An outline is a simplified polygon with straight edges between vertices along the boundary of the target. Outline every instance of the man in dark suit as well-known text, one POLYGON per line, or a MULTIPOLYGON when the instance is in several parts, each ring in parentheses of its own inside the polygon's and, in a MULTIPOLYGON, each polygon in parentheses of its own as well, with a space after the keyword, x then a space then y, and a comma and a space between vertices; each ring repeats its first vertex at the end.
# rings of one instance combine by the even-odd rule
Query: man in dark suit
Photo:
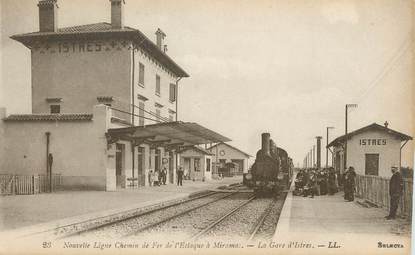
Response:
POLYGON ((183 167, 179 167, 179 169, 177 171, 177 185, 180 186, 178 185, 182 186, 182 183, 184 172, 182 168, 183 167))
POLYGON ((355 184, 356 174, 354 168, 355 167, 350 166, 346 172, 344 183, 345 200, 346 200, 350 202, 354 201, 355 184))
POLYGON ((399 205, 399 201, 402 195, 403 191, 403 180, 401 175, 399 171, 398 172, 398 167, 393 167, 391 168, 392 174, 392 176, 389 183, 390 206, 390 211, 389 215, 384 218, 389 219, 387 220, 394 219, 396 216, 396 212, 399 205))

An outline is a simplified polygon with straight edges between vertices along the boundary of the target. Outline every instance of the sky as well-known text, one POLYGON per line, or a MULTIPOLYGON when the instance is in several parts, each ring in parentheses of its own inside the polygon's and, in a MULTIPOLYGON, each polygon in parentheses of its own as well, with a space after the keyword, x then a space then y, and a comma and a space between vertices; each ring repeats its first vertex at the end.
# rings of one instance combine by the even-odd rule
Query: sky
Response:
MULTIPOLYGON (((155 41, 154 33, 159 27, 165 32, 169 55, 191 75, 179 84, 179 120, 199 123, 232 139, 231 144, 254 156, 260 147, 260 133, 269 132, 278 146, 284 148, 294 160, 295 165, 300 164, 315 143, 315 136, 323 136, 322 144, 326 145, 326 127, 331 126, 329 142, 344 133, 344 104, 357 103, 358 107, 349 111, 349 132, 375 122, 382 125, 387 119, 390 128, 413 136, 414 88, 413 75, 414 67, 413 19, 411 0, 296 0, 292 1, 274 0, 208 0, 125 0, 125 24, 139 29, 155 41)), ((22 45, 8 38, 14 34, 38 31, 38 19, 37 0, 0 0, 1 17, 0 106, 6 107, 8 113, 31 113, 31 101, 30 51, 22 45)), ((73 26, 110 20, 110 4, 108 0, 59 0, 59 27, 73 26)), ((413 166, 413 142, 404 146, 402 166, 413 166)), ((321 160, 325 164, 325 149, 321 160)))

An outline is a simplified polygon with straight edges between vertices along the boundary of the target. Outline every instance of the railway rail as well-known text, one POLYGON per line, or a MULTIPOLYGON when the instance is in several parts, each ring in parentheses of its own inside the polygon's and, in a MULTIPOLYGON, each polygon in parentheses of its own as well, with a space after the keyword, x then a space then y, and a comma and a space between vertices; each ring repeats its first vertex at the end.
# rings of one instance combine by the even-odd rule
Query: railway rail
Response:
POLYGON ((149 214, 179 205, 221 193, 217 191, 208 191, 185 198, 177 199, 156 204, 144 207, 111 214, 70 224, 63 225, 52 229, 33 233, 29 235, 21 236, 23 238, 41 238, 62 239, 83 234, 121 222, 130 220, 131 219, 149 214))
POLYGON ((270 198, 264 199, 253 197, 250 199, 231 210, 202 230, 191 238, 192 241, 203 239, 213 240, 234 238, 242 241, 250 242, 257 239, 267 239, 273 236, 281 209, 285 198, 285 193, 281 198, 270 198))
POLYGON ((95 226, 95 227, 82 230, 64 236, 64 238, 81 236, 80 237, 119 238, 123 238, 134 235, 134 234, 156 226, 177 216, 184 214, 220 200, 233 195, 233 193, 212 192, 208 194, 171 204, 167 206, 162 206, 139 214, 134 216, 118 220, 95 226))
POLYGON ((194 241, 202 239, 226 238, 235 233, 240 233, 239 239, 247 242, 264 237, 268 227, 268 236, 271 237, 279 218, 274 216, 281 211, 285 196, 278 198, 257 198, 252 192, 233 190, 227 190, 223 192, 217 191, 150 209, 113 220, 108 220, 88 226, 75 228, 67 226, 59 231, 59 239, 76 239, 91 238, 118 239, 122 238, 138 240, 151 240, 168 237, 173 240, 185 240, 194 241))

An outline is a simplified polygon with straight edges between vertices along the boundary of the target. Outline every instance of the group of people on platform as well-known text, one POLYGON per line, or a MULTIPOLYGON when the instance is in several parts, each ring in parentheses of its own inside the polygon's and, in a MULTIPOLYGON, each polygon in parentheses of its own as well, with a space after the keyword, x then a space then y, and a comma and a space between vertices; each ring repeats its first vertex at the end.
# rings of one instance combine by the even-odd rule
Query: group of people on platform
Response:
POLYGON ((313 199, 315 195, 332 195, 338 192, 338 187, 336 181, 337 177, 334 168, 328 168, 322 169, 313 168, 309 169, 303 169, 298 172, 296 176, 295 183, 295 188, 294 195, 301 195, 305 197, 309 196, 313 199))
MULTIPOLYGON (((294 195, 314 198, 314 195, 332 195, 339 191, 342 187, 344 192, 344 199, 347 201, 354 201, 355 197, 354 196, 356 189, 356 173, 354 167, 350 166, 342 175, 331 167, 322 169, 313 168, 307 169, 302 169, 296 174, 294 195)), ((391 166, 392 176, 389 182, 390 210, 388 215, 384 217, 387 219, 395 219, 400 199, 403 194, 403 178, 399 171, 398 167, 391 166)))
MULTIPOLYGON (((148 176, 148 180, 149 186, 157 186, 166 185, 167 175, 167 171, 166 167, 163 167, 162 170, 154 170, 156 171, 151 170, 149 171, 148 176)), ((177 171, 177 185, 180 186, 178 185, 182 186, 183 184, 183 180, 184 172, 182 168, 183 167, 179 167, 177 171)))
POLYGON ((149 171, 148 178, 149 186, 155 186, 166 185, 167 174, 167 170, 164 166, 162 170, 154 170, 156 171, 151 170, 149 171))
POLYGON ((317 168, 303 169, 298 172, 295 181, 295 195, 302 195, 304 198, 309 196, 313 199, 315 195, 333 195, 339 191, 340 187, 343 187, 344 193, 344 199, 347 201, 354 201, 355 183, 356 174, 353 167, 349 167, 342 175, 338 172, 336 173, 333 167, 319 169, 317 168))

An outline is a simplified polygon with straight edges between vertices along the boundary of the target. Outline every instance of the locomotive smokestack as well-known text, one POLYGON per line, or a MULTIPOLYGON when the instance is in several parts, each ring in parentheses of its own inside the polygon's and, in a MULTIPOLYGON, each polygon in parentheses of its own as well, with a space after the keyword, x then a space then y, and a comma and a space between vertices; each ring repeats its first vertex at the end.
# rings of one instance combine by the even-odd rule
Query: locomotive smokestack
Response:
POLYGON ((262 133, 262 151, 264 154, 269 156, 270 154, 270 133, 262 133))

